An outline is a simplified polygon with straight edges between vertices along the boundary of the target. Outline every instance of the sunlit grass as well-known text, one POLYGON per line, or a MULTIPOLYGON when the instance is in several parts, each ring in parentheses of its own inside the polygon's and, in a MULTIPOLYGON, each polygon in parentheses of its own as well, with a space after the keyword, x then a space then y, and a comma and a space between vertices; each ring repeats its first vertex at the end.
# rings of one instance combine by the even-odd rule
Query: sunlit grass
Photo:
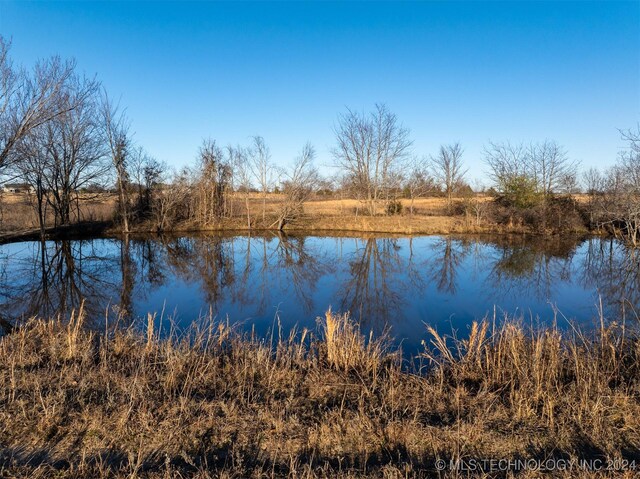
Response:
MULTIPOLYGON (((0 477, 276 477, 391 477, 436 476, 435 460, 549 458, 618 460, 629 467, 617 475, 633 477, 629 468, 640 452, 640 343, 635 333, 619 325, 605 325, 589 335, 576 329, 532 329, 515 320, 476 322, 459 339, 430 328, 424 332, 424 350, 420 355, 421 369, 392 349, 388 340, 366 333, 347 315, 327 311, 316 332, 305 330, 262 338, 240 332, 228 323, 205 318, 185 334, 161 334, 150 315, 141 327, 93 332, 84 328, 84 313, 81 309, 68 320, 33 320, 0 340, 0 477)), ((554 477, 600 477, 596 472, 574 469, 554 472, 554 477)), ((454 478, 459 471, 446 470, 440 475, 454 478)))

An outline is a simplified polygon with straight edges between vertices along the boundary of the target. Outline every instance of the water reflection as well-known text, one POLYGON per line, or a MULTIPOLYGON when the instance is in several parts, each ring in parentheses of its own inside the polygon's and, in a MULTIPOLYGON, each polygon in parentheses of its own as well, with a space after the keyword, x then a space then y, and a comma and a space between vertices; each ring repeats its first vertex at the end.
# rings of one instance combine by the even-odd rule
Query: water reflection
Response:
POLYGON ((447 293, 452 295, 456 294, 458 281, 457 275, 462 263, 469 254, 471 250, 471 242, 466 240, 456 240, 448 237, 436 241, 431 248, 432 253, 427 261, 430 276, 437 286, 438 291, 447 293))
POLYGON ((594 306, 600 293, 608 316, 619 320, 622 311, 633 317, 640 302, 640 257, 613 240, 595 238, 576 242, 559 238, 549 240, 503 237, 498 239, 439 237, 395 238, 327 238, 273 234, 261 236, 216 237, 130 237, 122 239, 19 243, 0 247, 0 326, 33 316, 64 317, 83 302, 95 324, 103 324, 106 314, 128 320, 162 310, 183 326, 210 310, 217 316, 245 322, 263 332, 273 324, 276 313, 283 328, 297 324, 310 327, 330 304, 334 309, 348 310, 361 319, 365 326, 380 330, 389 324, 397 337, 419 340, 423 333, 423 321, 460 327, 492 311, 495 304, 510 312, 527 312, 543 319, 551 317, 551 302, 569 317, 585 322, 591 321, 596 312, 594 306))
POLYGON ((498 256, 492 264, 490 278, 490 288, 501 291, 506 295, 519 296, 530 296, 542 300, 553 297, 553 288, 558 284, 571 282, 572 278, 582 267, 574 262, 574 256, 579 249, 575 241, 559 238, 547 239, 534 238, 534 239, 515 238, 495 244, 498 256))
POLYGON ((157 253, 152 257, 162 262, 162 266, 150 264, 151 255, 146 258, 150 268, 155 268, 155 280, 166 279, 167 275, 178 278, 189 284, 197 283, 201 293, 201 299, 215 311, 226 302, 230 301, 244 307, 254 306, 256 315, 264 315, 270 307, 283 299, 278 296, 284 288, 310 311, 312 307, 312 297, 317 279, 330 270, 330 264, 320 251, 313 251, 305 247, 305 237, 290 237, 281 233, 259 237, 246 236, 231 238, 214 237, 202 238, 184 238, 149 240, 141 240, 142 244, 154 243, 162 245, 164 255, 157 253))
POLYGON ((339 304, 341 309, 351 311, 352 314, 376 323, 385 322, 380 318, 388 318, 396 316, 401 313, 404 299, 402 292, 408 289, 408 279, 412 276, 400 274, 404 263, 400 255, 400 247, 397 239, 380 239, 370 238, 363 240, 355 240, 353 253, 347 257, 348 273, 340 290, 339 304))
POLYGON ((581 283, 586 288, 596 285, 601 296, 605 301, 611 314, 618 314, 622 318, 633 318, 637 320, 640 312, 637 308, 640 304, 640 252, 628 249, 619 242, 604 240, 592 240, 587 243, 581 267, 582 278, 581 283))
POLYGON ((106 291, 116 288, 119 283, 117 274, 122 268, 120 263, 96 249, 93 241, 62 242, 30 243, 23 244, 21 250, 0 255, 3 264, 0 279, 0 314, 6 321, 13 322, 18 318, 26 318, 34 316, 52 317, 65 316, 73 309, 77 309, 84 300, 88 311, 94 317, 110 297, 106 291))

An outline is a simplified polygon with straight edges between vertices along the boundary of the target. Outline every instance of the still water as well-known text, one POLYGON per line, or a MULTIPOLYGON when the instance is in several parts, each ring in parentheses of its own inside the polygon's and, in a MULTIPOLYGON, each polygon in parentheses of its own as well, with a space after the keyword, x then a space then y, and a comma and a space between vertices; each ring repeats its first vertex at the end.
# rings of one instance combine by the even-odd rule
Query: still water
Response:
POLYGON ((271 234, 264 236, 214 236, 102 238, 86 240, 17 243, 0 246, 0 318, 13 323, 34 315, 47 316, 64 315, 84 301, 92 326, 104 328, 105 320, 135 323, 152 311, 165 331, 172 325, 181 330, 209 313, 266 336, 276 324, 284 334, 295 325, 315 330, 317 320, 330 306, 335 311, 348 311, 361 321, 362 329, 379 332, 389 326, 393 340, 407 352, 417 351, 425 333, 425 322, 436 327, 439 331, 464 336, 471 322, 486 317, 516 315, 536 324, 556 323, 565 328, 570 320, 588 328, 594 324, 600 302, 608 319, 635 321, 640 301, 640 259, 615 240, 594 238, 580 240, 556 238, 422 237, 407 238, 290 236, 271 234))

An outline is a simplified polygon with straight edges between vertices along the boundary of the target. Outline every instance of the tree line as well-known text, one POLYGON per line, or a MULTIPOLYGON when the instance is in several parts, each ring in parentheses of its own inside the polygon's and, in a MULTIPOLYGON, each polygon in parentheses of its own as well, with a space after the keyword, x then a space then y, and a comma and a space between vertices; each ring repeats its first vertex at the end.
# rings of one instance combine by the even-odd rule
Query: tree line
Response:
POLYGON ((401 199, 409 199, 409 214, 414 215, 414 199, 435 195, 445 197, 448 214, 464 213, 501 223, 521 223, 545 229, 563 225, 572 217, 592 228, 607 230, 636 246, 640 241, 640 128, 620 131, 626 145, 613 166, 604 171, 592 169, 580 174, 579 165, 558 142, 550 140, 528 143, 488 142, 482 154, 491 188, 470 187, 461 143, 443 144, 434 155, 416 155, 409 130, 385 104, 378 104, 368 113, 348 109, 339 115, 334 126, 335 144, 331 152, 335 175, 322 178, 315 165, 316 152, 310 142, 302 146, 291 167, 283 168, 273 158, 266 140, 260 136, 252 136, 246 145, 223 146, 211 138, 203 141, 194 164, 175 172, 134 143, 130 122, 123 108, 111 99, 97 78, 80 74, 75 61, 54 56, 36 63, 31 69, 12 63, 9 42, 0 37, 0 177, 31 185, 31 197, 43 237, 47 226, 65 226, 85 219, 81 205, 111 190, 116 193, 115 220, 126 234, 135 222, 150 221, 160 230, 170 229, 182 221, 208 227, 230 217, 245 217, 247 227, 282 228, 302 214, 304 204, 315 195, 325 194, 358 200, 360 214, 403 214, 401 199), (276 214, 266 208, 273 193, 280 193, 276 214), (587 206, 577 203, 571 195, 582 190, 587 194, 587 206), (477 201, 477 193, 493 195, 494 201, 477 201))
POLYGON ((55 226, 69 225, 74 217, 80 219, 80 191, 116 179, 125 231, 128 230, 128 213, 126 209, 126 187, 128 172, 125 167, 135 153, 129 133, 129 126, 122 110, 112 102, 98 80, 78 73, 75 61, 62 59, 57 56, 37 62, 31 70, 14 65, 10 56, 10 43, 0 37, 0 176, 11 179, 19 179, 31 186, 34 192, 33 201, 42 234, 51 215, 55 226))

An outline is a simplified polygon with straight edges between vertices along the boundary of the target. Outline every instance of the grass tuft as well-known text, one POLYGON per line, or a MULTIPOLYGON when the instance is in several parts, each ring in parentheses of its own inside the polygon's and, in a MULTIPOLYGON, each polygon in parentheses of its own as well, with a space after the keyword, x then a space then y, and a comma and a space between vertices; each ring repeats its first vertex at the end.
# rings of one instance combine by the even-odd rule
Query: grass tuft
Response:
POLYGON ((338 314, 334 313, 329 309, 325 314, 324 322, 322 323, 328 363, 337 370, 347 372, 351 370, 355 370, 374 373, 379 370, 385 359, 391 356, 388 346, 388 336, 385 334, 375 339, 372 332, 367 337, 361 334, 360 326, 351 319, 349 313, 338 314))

